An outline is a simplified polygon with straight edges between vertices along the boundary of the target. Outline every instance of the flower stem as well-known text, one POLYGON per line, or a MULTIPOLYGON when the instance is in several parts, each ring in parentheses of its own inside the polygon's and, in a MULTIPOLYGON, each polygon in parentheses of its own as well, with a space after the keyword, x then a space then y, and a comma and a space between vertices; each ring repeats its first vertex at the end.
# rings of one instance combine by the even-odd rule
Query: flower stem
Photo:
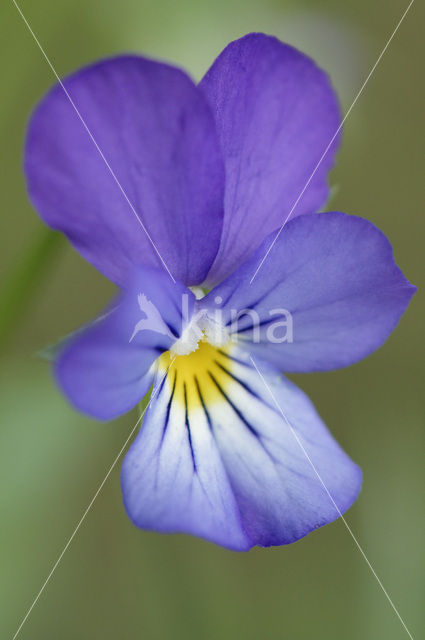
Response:
POLYGON ((63 242, 63 235, 43 227, 32 239, 23 257, 12 265, 0 288, 0 350, 4 348, 8 342, 11 335, 18 325, 23 313, 33 294, 45 275, 49 266, 54 259, 63 242))

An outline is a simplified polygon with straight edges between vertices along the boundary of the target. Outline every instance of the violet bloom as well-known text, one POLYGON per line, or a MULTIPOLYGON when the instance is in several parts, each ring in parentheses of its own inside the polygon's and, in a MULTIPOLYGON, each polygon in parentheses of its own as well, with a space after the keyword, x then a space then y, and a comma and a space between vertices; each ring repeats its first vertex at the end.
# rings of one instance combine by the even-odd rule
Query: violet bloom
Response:
POLYGON ((131 410, 153 386, 152 398, 141 429, 122 465, 122 487, 126 512, 138 527, 165 532, 188 532, 234 550, 290 543, 334 519, 350 507, 361 488, 361 472, 334 440, 304 393, 279 373, 325 371, 353 364, 379 347, 395 327, 414 291, 394 262, 391 247, 384 235, 366 220, 338 212, 318 214, 328 195, 327 174, 334 160, 338 139, 330 148, 252 283, 251 279, 340 124, 338 102, 325 73, 303 54, 271 37, 254 33, 228 45, 198 86, 177 68, 135 56, 120 57, 95 64, 67 78, 63 83, 105 157, 103 159, 61 87, 55 86, 35 111, 29 127, 25 164, 30 198, 48 226, 63 232, 82 255, 123 290, 108 312, 66 344, 54 367, 59 385, 77 409, 105 421, 131 410), (271 310, 284 308, 292 316, 293 340, 270 340, 271 310), (188 286, 214 287, 198 300, 188 286), (235 327, 233 311, 246 310, 235 327), (104 160, 108 162, 128 200, 119 188, 104 160), (181 323, 185 312, 190 323, 181 323))

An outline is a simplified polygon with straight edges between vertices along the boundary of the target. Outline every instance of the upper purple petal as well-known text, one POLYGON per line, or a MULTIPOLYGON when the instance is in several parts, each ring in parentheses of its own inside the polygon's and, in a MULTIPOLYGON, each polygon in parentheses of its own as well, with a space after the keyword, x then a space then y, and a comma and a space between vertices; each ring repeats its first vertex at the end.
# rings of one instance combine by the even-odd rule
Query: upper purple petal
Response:
POLYGON ((94 143, 63 89, 58 85, 52 89, 37 108, 30 121, 25 154, 25 167, 31 200, 47 224, 64 232, 78 251, 111 280, 122 285, 134 265, 162 266, 159 254, 174 277, 189 285, 199 283, 204 279, 218 248, 223 216, 223 167, 211 111, 202 93, 181 70, 139 57, 119 57, 90 66, 65 79, 64 85, 99 148, 94 143), (102 153, 126 195, 120 189, 102 157, 102 153), (145 227, 145 232, 135 213, 145 227))
POLYGON ((225 164, 226 177, 224 225, 218 254, 207 279, 209 283, 216 283, 228 275, 255 250, 268 233, 282 224, 291 211, 302 191, 306 187, 291 216, 319 211, 328 196, 327 174, 333 162, 338 143, 338 135, 334 139, 313 178, 312 173, 339 127, 340 113, 337 99, 326 74, 316 66, 312 60, 293 48, 280 42, 276 38, 258 34, 250 34, 228 45, 213 64, 200 85, 213 110, 225 164))
POLYGON ((152 383, 153 373, 150 369, 155 360, 164 352, 168 350, 181 333, 184 323, 184 315, 190 316, 193 311, 195 298, 191 292, 179 282, 173 283, 165 271, 144 267, 134 272, 126 290, 102 317, 80 332, 66 344, 56 363, 55 371, 58 383, 70 401, 77 409, 98 419, 109 420, 131 409, 142 400, 152 383), (188 309, 183 309, 184 303, 188 309))
POLYGON ((391 245, 383 234, 374 225, 363 219, 339 213, 300 216, 286 225, 253 279, 255 273, 276 235, 272 233, 255 254, 230 277, 198 303, 212 311, 221 307, 225 324, 231 325, 232 311, 252 310, 239 318, 232 329, 245 347, 286 372, 304 372, 329 370, 349 365, 370 354, 384 342, 397 324, 416 289, 407 281, 394 261, 391 245), (216 304, 219 296, 222 302, 216 304))

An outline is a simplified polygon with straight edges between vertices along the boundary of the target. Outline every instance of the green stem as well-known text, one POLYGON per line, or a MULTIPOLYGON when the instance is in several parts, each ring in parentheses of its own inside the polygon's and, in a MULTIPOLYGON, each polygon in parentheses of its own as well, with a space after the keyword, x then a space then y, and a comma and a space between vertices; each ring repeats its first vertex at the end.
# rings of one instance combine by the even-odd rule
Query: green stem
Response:
POLYGON ((62 235, 47 228, 43 227, 31 241, 23 258, 18 262, 12 265, 0 288, 0 350, 4 348, 23 315, 23 311, 29 302, 37 287, 39 285, 61 246, 64 239, 62 235))

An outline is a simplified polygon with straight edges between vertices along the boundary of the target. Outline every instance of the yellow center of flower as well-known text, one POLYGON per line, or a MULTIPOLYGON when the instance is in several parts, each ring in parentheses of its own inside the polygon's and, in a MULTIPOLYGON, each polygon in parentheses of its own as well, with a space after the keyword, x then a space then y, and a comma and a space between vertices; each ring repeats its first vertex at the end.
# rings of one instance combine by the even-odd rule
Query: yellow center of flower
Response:
POLYGON ((205 341, 200 341, 196 350, 186 355, 175 355, 169 351, 165 352, 159 359, 159 371, 164 373, 168 370, 167 381, 173 395, 173 399, 190 409, 208 407, 216 403, 225 401, 229 385, 232 381, 233 362, 230 353, 230 346, 216 347, 205 341))

